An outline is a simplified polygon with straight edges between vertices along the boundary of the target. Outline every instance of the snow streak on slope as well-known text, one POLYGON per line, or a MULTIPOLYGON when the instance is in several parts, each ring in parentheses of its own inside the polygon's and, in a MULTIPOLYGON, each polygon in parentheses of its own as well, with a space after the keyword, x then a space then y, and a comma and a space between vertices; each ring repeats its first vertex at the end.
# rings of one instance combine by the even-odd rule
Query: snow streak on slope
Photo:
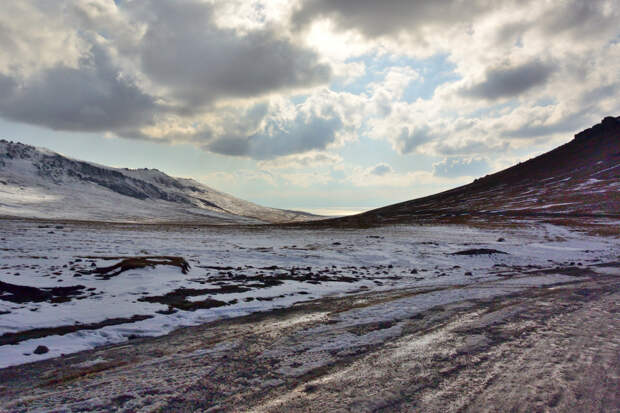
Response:
POLYGON ((50 151, 26 145, 0 140, 0 215, 41 218, 89 220, 121 222, 163 222, 244 223, 287 222, 311 219, 312 215, 296 212, 263 207, 215 190, 190 179, 173 178, 160 171, 152 169, 128 169, 112 168, 71 159, 50 151))

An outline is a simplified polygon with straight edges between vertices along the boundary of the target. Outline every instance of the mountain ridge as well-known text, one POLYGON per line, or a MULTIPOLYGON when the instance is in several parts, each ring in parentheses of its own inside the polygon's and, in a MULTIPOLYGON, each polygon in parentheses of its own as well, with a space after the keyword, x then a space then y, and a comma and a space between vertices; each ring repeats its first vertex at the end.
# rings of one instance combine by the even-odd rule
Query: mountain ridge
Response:
POLYGON ((47 149, 1 139, 0 144, 0 215, 33 218, 100 220, 116 222, 185 222, 222 224, 229 223, 252 224, 290 222, 312 219, 316 217, 307 213, 263 207, 221 192, 188 178, 174 178, 157 169, 147 169, 115 168, 70 158, 47 149))
POLYGON ((620 216, 620 117, 607 116, 599 123, 574 135, 572 140, 548 152, 495 173, 476 179, 471 183, 435 194, 386 206, 355 215, 312 222, 312 225, 362 226, 411 222, 457 221, 475 216, 511 216, 620 216))

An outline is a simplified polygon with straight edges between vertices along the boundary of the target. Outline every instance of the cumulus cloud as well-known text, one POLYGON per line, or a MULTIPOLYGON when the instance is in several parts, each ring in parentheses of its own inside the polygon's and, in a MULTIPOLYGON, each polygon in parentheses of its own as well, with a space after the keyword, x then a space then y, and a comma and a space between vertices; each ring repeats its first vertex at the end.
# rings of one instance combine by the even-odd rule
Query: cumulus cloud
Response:
POLYGON ((544 84, 549 78, 555 69, 552 64, 537 59, 514 66, 505 66, 489 68, 485 73, 484 80, 465 89, 461 90, 461 94, 468 97, 492 100, 503 98, 510 98, 515 97, 537 86, 544 84))
POLYGON ((405 154, 413 152, 420 146, 429 142, 435 138, 435 133, 433 133, 428 125, 424 125, 417 127, 408 127, 406 126, 402 127, 400 134, 396 137, 395 142, 396 147, 400 153, 405 154))
POLYGON ((269 28, 251 30, 241 34, 235 30, 216 26, 214 22, 214 6, 208 3, 185 1, 175 4, 170 2, 152 1, 140 3, 140 13, 145 15, 146 31, 140 44, 140 58, 143 71, 151 80, 164 87, 169 88, 172 95, 189 106, 204 105, 223 98, 239 98, 254 97, 286 89, 306 88, 329 81, 331 73, 330 67, 318 62, 318 55, 312 51, 296 45, 269 28))
POLYGON ((315 150, 324 149, 330 144, 335 142, 337 132, 343 125, 341 120, 337 117, 324 118, 312 115, 306 116, 301 112, 295 119, 283 125, 270 125, 264 130, 249 136, 233 136, 225 135, 208 144, 208 149, 214 152, 227 155, 242 156, 249 156, 255 159, 271 159, 276 157, 315 150))
POLYGON ((62 0, 54 7, 36 0, 9 4, 11 14, 0 15, 0 44, 14 51, 9 62, 0 57, 0 116, 10 120, 39 125, 59 130, 111 133, 121 137, 188 142, 217 153, 266 159, 325 147, 335 141, 335 135, 342 125, 339 116, 314 116, 305 112, 276 114, 266 112, 272 95, 310 89, 329 80, 331 67, 321 62, 317 52, 295 42, 272 24, 257 25, 243 30, 218 23, 216 7, 225 7, 223 3, 182 0, 174 3, 154 1, 117 3, 112 0, 62 0), (286 120, 267 125, 270 119, 279 116, 286 120))
POLYGON ((394 171, 390 165, 385 163, 381 163, 371 168, 368 172, 370 175, 383 176, 390 173, 393 173, 394 171))
POLYGON ((148 124, 158 110, 156 99, 144 92, 129 78, 124 76, 113 63, 108 53, 102 47, 92 46, 90 55, 81 59, 77 69, 59 64, 42 70, 22 81, 18 78, 4 76, 4 81, 0 82, 0 88, 3 92, 0 96, 0 114, 7 119, 44 126, 58 130, 83 131, 116 131, 148 124))
MULTIPOLYGON (((463 166, 454 159, 487 159, 491 153, 516 152, 533 143, 551 145, 608 114, 618 114, 620 104, 616 98, 620 85, 619 4, 609 0, 526 1, 510 0, 440 0, 432 2, 417 0, 352 0, 248 1, 192 0, 167 1, 59 0, 53 3, 39 0, 9 1, 0 17, 0 47, 11 52, 0 55, 0 117, 60 130, 110 133, 120 137, 192 144, 209 152, 255 159, 259 168, 279 170, 341 166, 351 160, 334 155, 334 150, 364 137, 387 141, 397 153, 448 157, 436 170, 440 175, 463 166), (433 76, 445 70, 449 76, 433 76)), ((413 175, 388 169, 389 165, 375 165, 375 170, 360 169, 356 176, 375 182, 412 182, 413 175)), ((428 172, 414 176, 437 182, 440 177, 428 172)))

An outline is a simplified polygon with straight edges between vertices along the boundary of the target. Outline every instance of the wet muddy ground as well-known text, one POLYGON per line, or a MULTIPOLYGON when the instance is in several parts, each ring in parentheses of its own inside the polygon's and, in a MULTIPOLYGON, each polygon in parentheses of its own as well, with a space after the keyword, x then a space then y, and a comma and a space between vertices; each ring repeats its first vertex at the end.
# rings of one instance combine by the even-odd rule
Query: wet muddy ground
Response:
POLYGON ((249 411, 272 412, 307 411, 473 411, 617 411, 620 370, 620 239, 576 226, 559 226, 544 222, 474 228, 458 225, 312 230, 289 228, 228 228, 164 226, 113 226, 77 223, 52 225, 23 221, 0 221, 0 362, 9 367, 0 369, 0 411, 249 411))
POLYGON ((103 348, 55 359, 0 370, 0 406, 7 411, 244 411, 277 412, 302 411, 413 411, 436 412, 463 411, 562 411, 615 411, 619 408, 620 364, 620 283, 618 263, 605 263, 583 273, 574 272, 570 280, 541 287, 528 287, 527 276, 484 285, 367 293, 341 298, 325 298, 284 309, 201 326, 182 329, 164 337, 132 340, 123 345, 103 348))

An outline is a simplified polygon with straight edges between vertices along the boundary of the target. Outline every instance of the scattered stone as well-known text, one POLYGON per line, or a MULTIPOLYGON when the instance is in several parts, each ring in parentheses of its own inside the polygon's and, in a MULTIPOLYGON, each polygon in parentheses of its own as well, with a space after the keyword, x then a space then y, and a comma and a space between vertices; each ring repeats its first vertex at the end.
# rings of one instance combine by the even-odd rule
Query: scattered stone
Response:
POLYGON ((37 346, 33 353, 39 355, 44 354, 49 352, 49 348, 48 347, 43 345, 38 345, 40 346, 37 346))
POLYGON ((452 253, 452 255, 466 255, 470 256, 477 255, 481 255, 502 254, 508 254, 508 253, 501 251, 493 249, 481 248, 477 249, 470 249, 452 253))

